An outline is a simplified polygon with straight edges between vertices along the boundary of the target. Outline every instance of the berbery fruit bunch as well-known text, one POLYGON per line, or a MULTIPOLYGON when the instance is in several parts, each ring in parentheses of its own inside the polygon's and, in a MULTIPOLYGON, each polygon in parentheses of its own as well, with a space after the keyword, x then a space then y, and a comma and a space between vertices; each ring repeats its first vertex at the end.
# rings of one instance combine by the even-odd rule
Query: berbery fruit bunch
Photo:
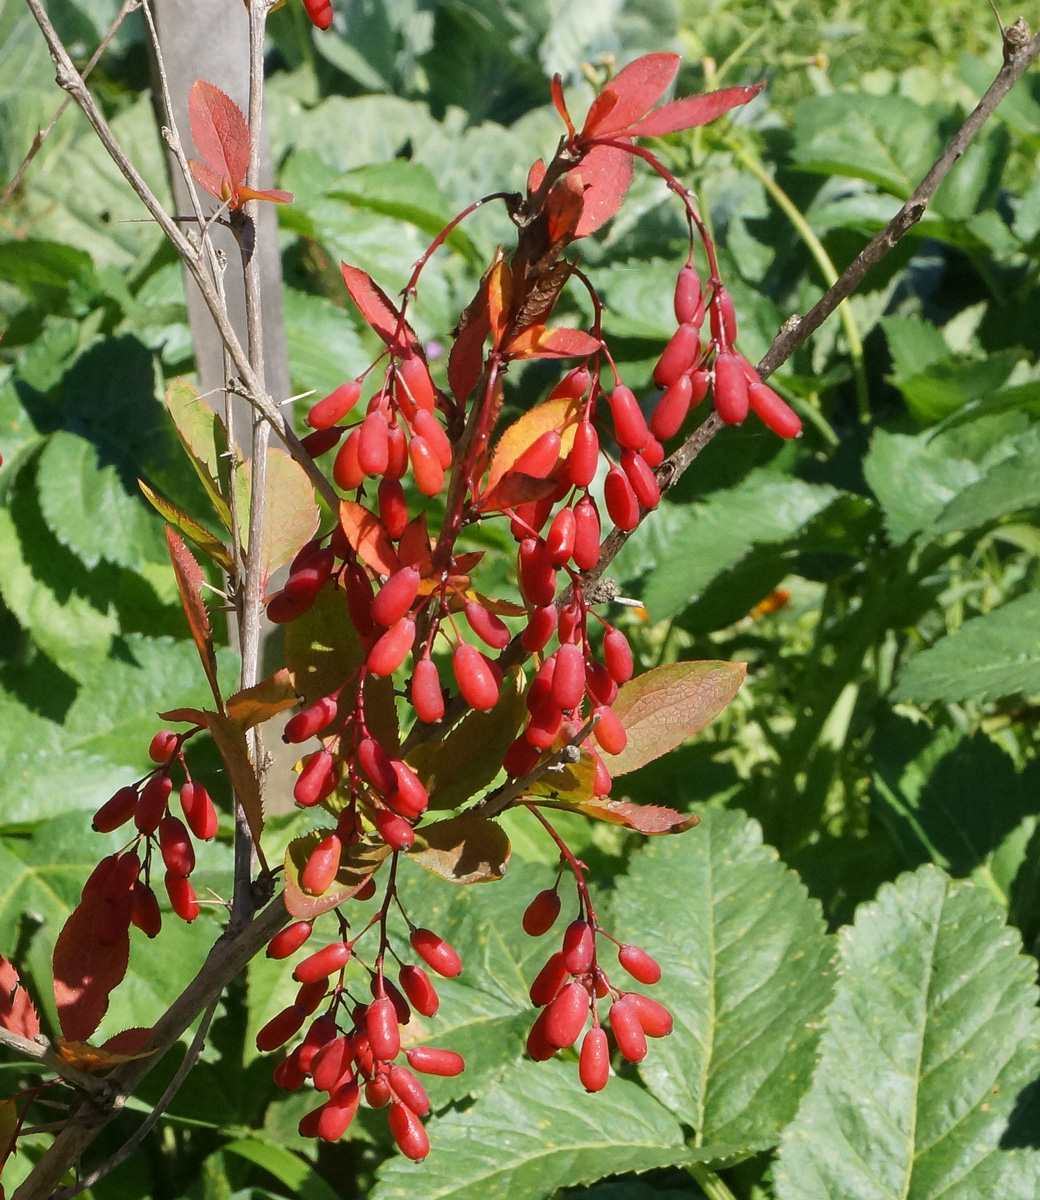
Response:
MULTIPOLYGON (((609 799, 613 764, 630 754, 626 696, 670 685, 638 678, 628 638, 593 609, 609 597, 598 577, 619 543, 659 503, 668 450, 707 397, 722 423, 739 424, 751 413, 782 438, 799 434, 799 419, 737 349, 737 316, 694 198, 641 141, 689 129, 750 101, 760 88, 744 86, 656 105, 677 74, 678 57, 653 53, 630 64, 601 90, 579 130, 570 119, 558 77, 551 95, 566 128, 553 157, 530 167, 525 193, 484 197, 452 220, 417 262, 398 306, 365 271, 342 264, 346 290, 384 348, 372 366, 311 407, 304 447, 327 467, 341 498, 334 526, 299 548, 283 587, 268 598, 268 617, 285 628, 286 673, 303 705, 284 727, 284 740, 301 749, 293 795, 300 808, 319 810, 333 821, 289 845, 283 900, 292 920, 268 945, 272 959, 294 958, 295 999, 261 1030, 256 1043, 265 1052, 292 1045, 274 1073, 283 1088, 313 1087, 325 1098, 301 1121, 301 1134, 329 1139, 342 1137, 362 1102, 385 1109, 402 1153, 419 1160, 430 1148, 421 1120, 430 1108, 419 1074, 454 1075, 464 1068, 459 1054, 420 1044, 412 1014, 432 1018, 440 1003, 432 976, 455 977, 463 963, 439 933, 412 922, 398 891, 398 866, 406 856, 461 883, 500 876, 509 847, 494 818, 513 804, 528 807, 560 851, 557 884, 534 897, 522 921, 528 935, 543 937, 558 921, 564 874, 574 881, 577 904, 554 951, 530 987, 537 1015, 526 1048, 538 1060, 578 1045, 579 1079, 592 1092, 609 1082, 612 1050, 633 1063, 672 1028, 669 1013, 646 994, 612 982, 598 951, 613 941, 624 976, 647 988, 661 976, 657 963, 641 948, 616 942, 597 920, 583 867, 546 817, 544 807, 564 807, 650 833, 677 832, 696 819, 609 799), (611 219, 623 202, 638 159, 664 179, 686 213, 690 250, 674 281, 675 329, 654 367, 655 399, 640 399, 621 377, 602 331, 603 306, 590 280, 565 252, 611 219), (407 317, 427 262, 461 221, 490 200, 505 204, 518 234, 512 252, 498 250, 455 328, 443 387, 407 317), (483 553, 466 546, 467 529, 499 520, 514 542, 519 601, 485 595, 473 581, 483 553), (505 379, 513 363, 557 359, 566 366, 545 399, 501 431, 505 379), (567 285, 585 289, 595 314, 588 330, 549 323, 567 285), (368 919, 349 903, 378 895, 380 903, 368 919), (311 939, 320 917, 332 936, 311 939), (462 861, 483 863, 482 871, 463 873, 462 861), (482 751, 461 762, 460 745, 482 751)), ((160 769, 140 787, 118 793, 95 818, 101 830, 134 819, 147 864, 155 836, 168 871, 186 882, 190 864, 181 823, 164 808, 182 739, 208 723, 234 776, 232 718, 254 710, 232 697, 225 716, 198 714, 188 735, 166 734, 160 769)), ((169 890, 175 911, 189 916, 183 884, 169 890)))

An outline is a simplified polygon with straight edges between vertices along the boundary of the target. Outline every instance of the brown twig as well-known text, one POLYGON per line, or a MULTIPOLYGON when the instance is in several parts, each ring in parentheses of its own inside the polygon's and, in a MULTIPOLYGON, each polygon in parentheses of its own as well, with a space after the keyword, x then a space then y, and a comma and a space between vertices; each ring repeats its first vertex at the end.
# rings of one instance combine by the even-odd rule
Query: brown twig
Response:
POLYGON ((66 1062, 41 1035, 39 1040, 26 1038, 13 1031, 0 1027, 0 1044, 6 1047, 25 1059, 39 1063, 101 1102, 111 1091, 108 1083, 66 1062))

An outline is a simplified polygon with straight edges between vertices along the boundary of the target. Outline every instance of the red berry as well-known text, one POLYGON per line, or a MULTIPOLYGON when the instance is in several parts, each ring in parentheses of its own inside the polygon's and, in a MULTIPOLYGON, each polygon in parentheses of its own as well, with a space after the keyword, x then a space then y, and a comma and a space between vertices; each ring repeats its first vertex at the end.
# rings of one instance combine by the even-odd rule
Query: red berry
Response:
POLYGON ((630 645, 624 632, 612 627, 605 632, 603 648, 605 664, 615 682, 620 685, 626 682, 632 677, 634 670, 634 661, 630 645))
POLYGON ((616 440, 624 448, 639 450, 645 446, 649 435, 646 423, 638 403, 631 389, 623 385, 618 385, 611 391, 608 400, 614 424, 616 440))
POLYGON ((521 643, 524 649, 531 653, 536 653, 544 649, 555 631, 558 623, 558 611, 553 603, 533 609, 530 613, 528 619, 528 623, 521 636, 521 643))
MULTIPOLYGON (((330 27, 334 18, 334 14, 330 0, 303 0, 305 10, 312 23, 318 28, 324 30, 330 27)), ((313 1132, 303 1136, 317 1136, 313 1132)))
MULTIPOLYGON (((335 1019, 331 1014, 327 1013, 312 1022, 298 1050, 298 1059, 301 1069, 309 1073, 313 1066, 314 1060, 321 1049, 336 1037, 338 1031, 335 1019)), ((323 992, 327 984, 327 980, 322 979, 321 984, 323 992)))
POLYGON ((538 1015, 528 1035, 526 1046, 526 1050, 529 1056, 536 1061, 546 1061, 554 1056, 559 1049, 548 1040, 545 1030, 547 1019, 547 1009, 543 1009, 538 1015))
POLYGON ((380 744, 370 737, 364 737, 358 745, 357 758, 365 774, 378 791, 385 794, 395 789, 397 785, 397 777, 392 762, 380 744))
POLYGON ((641 1061, 647 1053, 646 1037, 639 1018, 638 1010, 628 995, 624 995, 611 1005, 609 1012, 609 1020, 619 1051, 625 1059, 631 1062, 641 1061))
POLYGON ((296 744, 306 741, 315 736, 333 720, 337 712, 337 699, 332 696, 326 696, 295 715, 287 721, 282 734, 283 741, 289 744, 296 744))
POLYGON ((602 705, 595 708, 592 715, 600 718, 593 731, 594 737, 602 749, 607 753, 613 755, 621 754, 627 744, 627 734, 623 724, 611 708, 602 705))
POLYGON ((595 766, 595 771, 593 785, 593 795, 598 796, 607 796, 612 788, 612 776, 602 759, 586 740, 585 747, 586 751, 593 759, 595 766))
POLYGON ((369 670, 377 676, 389 676, 400 667, 410 652, 415 636, 415 620, 405 615, 389 628, 376 642, 368 654, 366 662, 369 670))
POLYGON ((338 487, 345 491, 354 491, 364 482, 365 474, 359 462, 359 446, 360 434, 358 429, 353 429, 338 451, 333 464, 333 478, 338 487))
POLYGON ((310 1061, 310 1072, 317 1090, 332 1093, 344 1079, 345 1075, 350 1071, 352 1063, 352 1053, 350 1041, 346 1036, 334 1037, 319 1048, 310 1061))
POLYGON ((144 785, 134 815, 135 826, 143 833, 153 833, 157 828, 167 808, 168 799, 172 789, 172 781, 167 774, 153 775, 144 785))
POLYGON ((278 932, 269 942, 266 952, 268 958, 279 960, 289 957, 307 941, 311 934, 314 922, 302 920, 293 923, 278 932))
POLYGON ((365 1023, 366 1034, 373 1052, 376 1057, 385 1061, 393 1060, 400 1051, 400 1035, 397 1015, 392 1000, 386 995, 373 999, 367 1008, 365 1023))
POLYGON ((313 1013, 323 1002, 327 994, 328 984, 327 978, 323 977, 313 982, 302 984, 298 990, 294 1005, 301 1010, 305 1016, 313 1013))
POLYGON ((299 963, 293 971, 293 979, 300 983, 310 984, 325 980, 342 969, 350 959, 352 952, 351 944, 343 942, 334 942, 313 953, 299 963))
MULTIPOLYGON (((325 1141, 332 1142, 339 1140, 344 1134, 354 1119, 360 1103, 360 1089, 356 1098, 344 1102, 331 1099, 322 1106, 316 1128, 317 1136, 325 1141)), ((329 0, 320 0, 326 4, 329 0)))
POLYGON ((560 897, 555 888, 540 891, 531 901, 524 912, 522 923, 524 931, 531 936, 541 936, 550 929, 558 917, 561 907, 560 897))
POLYGON ((653 376, 655 382, 659 387, 667 388, 674 384, 689 370, 700 355, 700 340, 697 327, 692 323, 684 323, 679 326, 662 353, 654 369, 653 376))
POLYGON ((398 1147, 405 1156, 414 1161, 422 1161, 428 1155, 430 1147, 427 1133, 418 1116, 406 1105, 398 1100, 391 1104, 387 1118, 390 1131, 398 1147))
POLYGON ((432 449, 424 439, 414 435, 409 446, 409 454, 416 483, 419 489, 425 496, 432 497, 438 495, 443 491, 445 482, 444 471, 432 449))
POLYGON ((604 487, 604 495, 607 511, 611 519, 620 530, 629 531, 635 528, 639 522, 639 503, 628 479, 624 472, 616 466, 612 466, 608 472, 604 487))
POLYGON ((315 459, 322 456, 338 444, 345 431, 341 426, 333 426, 327 429, 317 430, 307 435, 301 439, 301 445, 310 456, 315 459))
POLYGON ((442 469, 447 472, 453 463, 453 448, 443 428, 433 413, 425 410, 418 410, 413 425, 416 435, 424 439, 442 469))
POLYGON ((801 419, 774 390, 761 382, 752 382, 748 388, 748 399, 750 407, 770 430, 783 438, 793 438, 800 434, 802 427, 801 419))
POLYGON ((658 982, 661 976, 661 968, 654 958, 638 946, 628 944, 620 947, 618 957, 620 965, 639 982, 649 986, 658 982))
POLYGON ((599 440, 595 429, 590 421, 581 421, 576 428, 573 444, 567 460, 567 476, 574 487, 585 488, 590 484, 595 476, 599 458, 599 440))
POLYGON ((725 424, 739 424, 746 418, 749 405, 748 385, 744 373, 740 356, 730 353, 721 353, 716 356, 714 371, 714 403, 719 417, 725 424))
POLYGON ((378 504, 380 518, 391 538, 395 540, 400 538, 408 523, 408 508, 403 488, 399 480, 394 478, 383 478, 378 486, 378 504))
POLYGON ((101 893, 104 899, 115 902, 119 902, 128 898, 141 870, 141 862, 136 852, 131 851, 119 857, 107 874, 101 893))
POLYGON ((557 652, 551 687, 553 703, 561 710, 568 711, 575 709, 581 704, 585 690, 585 665, 583 653, 577 645, 568 643, 560 646, 557 652))
POLYGON ((406 964, 401 967, 399 974, 399 982, 408 999, 417 1012, 426 1017, 433 1017, 439 1008, 439 997, 426 972, 419 966, 412 964, 406 964))
POLYGON ((567 373, 563 377, 553 388, 550 393, 549 399, 576 399, 585 394, 591 381, 591 374, 587 366, 584 365, 573 369, 567 373))
POLYGON ((335 788, 337 780, 332 757, 328 751, 320 750, 304 758, 302 768, 294 786, 294 798, 299 805, 306 807, 314 806, 329 795, 335 788))
POLYGON ((524 738, 533 747, 539 751, 543 751, 551 747, 557 738, 563 723, 563 712, 551 705, 544 705, 539 708, 538 712, 532 715, 524 732, 524 738))
POLYGON ((467 704, 479 711, 487 711, 495 707, 499 699, 499 685, 488 662, 476 647, 468 643, 459 643, 453 654, 453 671, 460 691, 467 704))
POLYGON ((556 566, 563 566, 573 555, 576 527, 575 515, 570 508, 563 508, 554 518, 546 539, 545 552, 550 562, 556 566))
POLYGON ((595 950, 595 937, 593 929, 588 921, 578 918, 569 924, 564 935, 562 951, 564 967, 573 975, 585 974, 592 966, 595 950))
POLYGON ((174 912, 187 923, 193 922, 199 916, 200 906, 194 889, 188 878, 167 870, 164 879, 165 886, 174 912))
POLYGON ((175 732, 168 730, 161 730, 155 734, 151 740, 148 751, 149 758, 155 763, 162 764, 166 762, 177 749, 179 744, 179 738, 175 732))
POLYGON ((294 1005, 279 1012, 256 1035, 256 1047, 264 1053, 277 1049, 297 1034, 308 1014, 294 1005))
POLYGON ((536 765, 540 756, 540 751, 521 734, 511 745, 504 756, 503 766, 507 774, 515 778, 520 778, 528 774, 536 765))
POLYGON ((427 790, 415 772, 404 761, 392 760, 392 767, 395 774, 395 787, 386 794, 386 803, 402 816, 414 820, 426 810, 429 800, 427 790))
POLYGON ((402 389, 398 388, 396 394, 398 402, 410 420, 413 420, 417 410, 433 411, 436 397, 434 385, 427 365, 420 356, 410 354, 399 361, 397 365, 397 376, 406 394, 402 397, 402 389))
POLYGON ((629 993, 626 998, 634 1007, 637 1013, 639 1022, 645 1034, 650 1037, 659 1038, 667 1036, 673 1031, 673 1020, 669 1011, 662 1005, 649 997, 636 993, 629 993))
POLYGON ((547 1041, 560 1048, 567 1048, 575 1043, 588 1017, 590 1005, 589 993, 582 983, 574 981, 565 985, 546 1009, 544 1030, 547 1041))
POLYGON ((464 1070, 465 1064, 462 1056, 450 1050, 433 1047, 417 1046, 405 1051, 405 1055, 412 1069, 424 1073, 447 1077, 457 1076, 464 1070))
MULTIPOLYGON (((301 1137, 314 1139, 318 1137, 318 1129, 324 1106, 318 1108, 309 1112, 302 1117, 298 1124, 298 1131, 301 1137)), ((329 0, 304 0, 304 3, 327 4, 329 0)), ((331 19, 331 5, 328 10, 331 19)))
MULTIPOLYGON (((407 440, 403 429, 394 421, 388 427, 388 462, 384 482, 395 482, 401 480, 407 472, 409 460, 407 440)), ((391 519, 395 525, 400 524, 400 516, 391 514, 391 519)), ((387 524, 388 530, 395 540, 400 536, 387 524)), ((407 510, 404 512, 404 524, 407 524, 407 510)), ((387 523, 387 519, 381 510, 381 518, 387 523)))
POLYGON ((357 564, 351 564, 347 569, 345 579, 348 605, 352 622, 360 635, 365 636, 371 633, 375 628, 371 614, 373 597, 371 581, 365 571, 357 564))
POLYGON ((307 1078, 305 1072, 300 1068, 298 1058, 298 1051, 294 1051, 278 1064, 273 1073, 273 1080, 276 1086, 286 1091, 297 1091, 302 1087, 307 1078))
POLYGON ((539 436, 517 459, 510 468, 511 473, 525 474, 535 478, 544 479, 551 475, 559 460, 562 443, 561 435, 554 430, 549 430, 539 436))
POLYGON ((579 1060, 579 1078, 584 1088, 590 1092, 597 1092, 602 1090, 608 1082, 610 1067, 609 1049, 606 1032, 597 1024, 586 1033, 582 1043, 579 1060))
POLYGON ((138 791, 130 785, 121 788, 96 811, 91 827, 98 833, 109 833, 122 826, 134 816, 138 801, 138 791))
POLYGON ((419 719, 425 723, 434 723, 443 717, 445 709, 444 699, 437 667, 430 658, 426 657, 419 660, 414 669, 411 687, 411 701, 419 719))
POLYGON ((150 938, 156 937, 161 929, 161 915, 157 899, 152 889, 139 879, 134 882, 132 893, 132 923, 139 928, 150 938))
POLYGON ((341 385, 323 399, 313 405, 306 418, 306 422, 313 430, 324 430, 335 425, 354 407, 361 395, 362 387, 360 381, 354 380, 341 385))
POLYGON ((695 269, 688 264, 679 272, 676 283, 674 299, 674 309, 677 321, 681 324, 689 322, 699 326, 703 320, 704 310, 702 300, 700 279, 695 269))
POLYGON ((462 972, 462 963, 456 951, 443 939, 428 929, 418 927, 410 934, 410 941, 413 948, 430 969, 443 977, 453 978, 462 972))
POLYGON ((388 809, 376 809, 373 814, 373 820, 380 836, 386 844, 396 851, 406 851, 414 845, 415 835, 414 830, 409 822, 398 814, 388 809))
POLYGON ((663 462, 665 456, 663 447, 656 437, 651 436, 645 448, 638 454, 649 468, 653 471, 663 462))
POLYGON ((310 854, 303 870, 300 875, 300 885, 302 890, 309 895, 321 895, 334 883, 340 864, 343 844, 337 834, 333 833, 322 840, 310 854))
POLYGON ((574 562, 579 569, 585 571, 593 569, 599 560, 601 531, 599 517, 594 503, 589 497, 583 497, 575 507, 575 540, 573 554, 574 562))
POLYGON ((511 640, 511 634, 507 626, 497 615, 490 612, 482 605, 475 601, 467 600, 464 609, 467 621, 475 634, 491 648, 500 650, 505 648, 511 640))
POLYGON ((691 408, 699 404, 707 394, 711 381, 711 373, 705 366, 697 369, 690 373, 691 389, 691 408))
POLYGON ((167 815, 160 821, 158 830, 161 853, 165 866, 171 871, 186 877, 195 869, 195 854, 188 831, 183 823, 175 816, 167 815))
POLYGON ((555 501, 554 496, 550 494, 538 500, 519 504, 514 510, 510 523, 510 532, 515 539, 521 540, 540 531, 548 519, 555 501))
POLYGON ((389 1082, 390 1086, 400 1100, 417 1116, 424 1116, 430 1112, 430 1103, 427 1092, 421 1083, 409 1069, 403 1066, 395 1065, 390 1068, 389 1075, 389 1082))
POLYGON ((420 580, 420 573, 413 566, 406 566, 391 575, 372 601, 371 616, 380 625, 386 628, 392 627, 408 613, 416 597, 420 580))
POLYGON ((650 428, 653 435, 662 441, 668 441, 677 434, 690 410, 693 391, 693 386, 689 375, 683 375, 667 388, 659 400, 650 421, 650 428))
POLYGON ((731 294, 724 288, 720 287, 710 307, 710 323, 713 337, 723 349, 732 347, 737 338, 737 323, 734 305, 731 294))
POLYGON ((357 452, 359 468, 367 475, 381 476, 386 470, 389 461, 388 424, 385 415, 378 410, 368 414, 360 426, 357 452))
POLYGON ((618 693, 618 687, 604 664, 594 662, 586 664, 586 689, 589 696, 597 705, 608 706, 613 705, 618 693))
POLYGON ((555 597, 556 587, 556 571, 545 550, 544 544, 532 536, 521 540, 518 556, 519 577, 524 596, 531 605, 540 606, 551 604, 555 597))
POLYGON ((531 984, 529 995, 533 1005, 540 1007, 549 1004, 556 996, 570 973, 561 950, 552 954, 531 984))

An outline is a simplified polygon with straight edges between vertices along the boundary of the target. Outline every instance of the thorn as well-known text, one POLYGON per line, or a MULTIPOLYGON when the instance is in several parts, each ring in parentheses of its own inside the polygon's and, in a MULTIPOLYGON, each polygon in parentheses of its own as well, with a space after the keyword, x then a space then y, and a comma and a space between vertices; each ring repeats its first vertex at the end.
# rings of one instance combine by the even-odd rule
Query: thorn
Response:
POLYGON ((287 406, 299 400, 308 398, 316 393, 317 389, 310 389, 279 402, 279 407, 287 406))

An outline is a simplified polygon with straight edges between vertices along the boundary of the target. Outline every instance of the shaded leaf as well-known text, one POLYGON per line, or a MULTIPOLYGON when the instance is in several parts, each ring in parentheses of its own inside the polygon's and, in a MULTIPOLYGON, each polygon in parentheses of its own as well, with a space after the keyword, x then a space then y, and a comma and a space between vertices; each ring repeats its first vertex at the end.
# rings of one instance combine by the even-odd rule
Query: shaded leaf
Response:
POLYGON ((408 856, 427 870, 453 883, 467 884, 501 879, 505 873, 510 853, 509 839, 500 826, 492 820, 472 814, 458 816, 420 827, 416 832, 416 842, 408 856))
POLYGON ((22 984, 15 968, 6 958, 0 955, 0 1026, 31 1040, 40 1032, 39 1019, 28 993, 22 984))
POLYGON ((233 1154, 251 1163, 272 1175, 288 1188, 290 1194, 304 1200, 337 1200, 338 1193, 331 1188, 312 1165, 282 1145, 255 1134, 225 1144, 222 1148, 223 1154, 233 1154))
POLYGON ((244 731, 257 725, 294 706, 298 700, 289 670, 285 666, 252 687, 237 692, 227 700, 226 709, 228 717, 244 731))
POLYGON ((558 807, 569 811, 578 812, 589 818, 624 827, 649 835, 680 833, 698 824, 699 818, 692 814, 684 813, 662 806, 637 804, 630 801, 612 799, 604 797, 595 797, 584 800, 558 804, 542 803, 542 807, 558 807))
POLYGON ((798 1117, 786 1131, 775 1176, 779 1200, 877 1200, 894 1196, 942 1196, 958 1200, 994 1195, 1006 1200, 1029 1200, 1036 1195, 1037 1159, 1001 1151, 1002 1140, 1022 1144, 1008 1128, 1021 1092, 1040 1072, 1040 1028, 1036 1008, 1035 963, 1020 954, 1018 934, 1003 926, 1001 909, 980 889, 953 881, 930 865, 882 887, 875 902, 859 906, 854 924, 839 937, 841 966, 833 1002, 827 1012, 818 1068, 798 1117))
POLYGON ((732 700, 744 679, 747 664, 709 661, 670 663, 654 668, 623 685, 612 708, 624 725, 628 736, 627 745, 618 756, 607 755, 604 760, 613 776, 626 774, 663 755, 709 724, 732 700))
POLYGON ((389 576, 399 569, 399 560, 388 532, 376 514, 356 501, 342 500, 340 504, 339 523, 345 535, 358 557, 378 573, 389 576))
POLYGON ((304 891, 300 885, 300 877, 312 852, 323 839, 332 833, 333 829, 319 829, 292 840, 287 847, 284 860, 285 878, 284 903, 291 916, 300 919, 310 919, 334 908, 355 894, 390 855, 390 848, 383 842, 367 837, 344 851, 336 878, 329 889, 319 895, 312 895, 304 891))
POLYGON ((168 387, 165 396, 166 407, 172 419, 179 439, 222 522, 230 531, 231 517, 227 498, 230 490, 226 432, 222 423, 204 401, 200 400, 196 389, 188 382, 178 379, 168 387))
POLYGON ((201 569, 177 533, 167 526, 166 538, 181 600, 192 636, 216 702, 220 706, 221 698, 217 675, 217 663, 208 613, 202 600, 201 591, 203 576, 201 569))
POLYGON ((246 816, 255 847, 261 863, 265 865, 260 840, 264 824, 263 798, 255 768, 250 757, 243 729, 231 718, 215 712, 204 712, 202 716, 225 765, 235 796, 246 816))
MULTIPOLYGON (((283 450, 269 447, 266 458, 266 497, 261 562, 265 582, 281 566, 289 563, 303 545, 309 541, 318 527, 320 512, 314 497, 313 487, 302 467, 283 450)), ((253 464, 247 462, 236 476, 236 482, 243 549, 248 551, 249 499, 253 464)))
MULTIPOLYGON (((107 1047, 98 1048, 85 1042, 61 1038, 57 1038, 54 1043, 54 1048, 59 1057, 68 1064, 88 1072, 110 1069, 122 1063, 146 1057, 155 1052, 123 1052, 107 1047)), ((126 1031, 131 1035, 131 1040, 138 1041, 141 1033, 146 1038, 151 1035, 151 1030, 126 1031)))
POLYGON ((53 960, 55 999, 63 1036, 73 1041, 87 1041, 95 1031, 107 1011, 110 992, 125 978, 129 960, 129 934, 126 930, 110 945, 103 944, 97 935, 97 924, 108 904, 98 893, 83 898, 63 926, 55 944, 53 960))
POLYGON ((500 511, 543 498, 556 490, 559 481, 553 475, 544 479, 517 472, 507 472, 497 483, 481 496, 476 507, 483 512, 493 512, 500 511))
POLYGON ((145 497, 168 524, 189 540, 223 570, 230 573, 234 570, 234 564, 228 547, 186 513, 151 490, 142 480, 138 480, 138 485, 145 497))

